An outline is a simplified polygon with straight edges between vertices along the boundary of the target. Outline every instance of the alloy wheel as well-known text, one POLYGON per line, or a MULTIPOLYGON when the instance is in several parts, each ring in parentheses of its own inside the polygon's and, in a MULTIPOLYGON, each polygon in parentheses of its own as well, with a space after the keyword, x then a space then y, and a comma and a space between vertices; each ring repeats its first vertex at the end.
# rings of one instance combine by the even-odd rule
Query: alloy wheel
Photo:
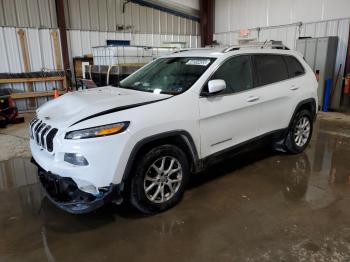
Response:
POLYGON ((297 146, 299 147, 303 147, 307 142, 309 138, 310 134, 310 130, 311 126, 310 121, 307 117, 304 116, 299 119, 296 125, 294 133, 294 140, 297 146))
POLYGON ((155 203, 163 203, 171 199, 176 193, 179 189, 182 183, 182 167, 179 161, 175 157, 171 156, 165 156, 158 159, 151 164, 146 173, 144 179, 144 190, 146 195, 149 200, 155 203))

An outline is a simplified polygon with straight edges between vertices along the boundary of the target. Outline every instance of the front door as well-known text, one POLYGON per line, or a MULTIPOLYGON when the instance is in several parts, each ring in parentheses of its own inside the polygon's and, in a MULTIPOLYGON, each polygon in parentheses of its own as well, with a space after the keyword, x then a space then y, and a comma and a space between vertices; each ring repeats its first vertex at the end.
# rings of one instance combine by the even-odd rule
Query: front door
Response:
POLYGON ((219 94, 207 97, 201 97, 199 102, 200 116, 201 148, 201 157, 205 157, 253 138, 257 136, 257 126, 259 126, 260 116, 259 97, 254 87, 252 64, 252 59, 250 55, 240 55, 230 58, 224 62, 213 75, 210 80, 219 79, 225 80, 226 84, 226 90, 219 94))

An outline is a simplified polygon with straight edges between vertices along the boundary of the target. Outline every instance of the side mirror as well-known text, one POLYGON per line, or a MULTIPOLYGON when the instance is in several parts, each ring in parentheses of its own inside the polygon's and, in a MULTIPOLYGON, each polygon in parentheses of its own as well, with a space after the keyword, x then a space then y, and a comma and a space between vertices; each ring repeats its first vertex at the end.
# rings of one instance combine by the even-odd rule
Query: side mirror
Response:
POLYGON ((226 88, 226 84, 224 80, 220 79, 216 79, 214 80, 210 80, 208 83, 208 91, 209 95, 211 95, 219 93, 225 90, 226 88))

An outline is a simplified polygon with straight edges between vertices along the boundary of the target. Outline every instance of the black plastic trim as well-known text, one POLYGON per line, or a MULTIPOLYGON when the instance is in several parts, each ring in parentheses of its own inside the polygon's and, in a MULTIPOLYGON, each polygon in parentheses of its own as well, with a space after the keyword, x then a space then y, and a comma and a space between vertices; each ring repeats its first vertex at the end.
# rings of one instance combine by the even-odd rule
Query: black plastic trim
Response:
POLYGON ((104 192, 97 196, 90 194, 80 190, 75 183, 71 178, 59 176, 46 171, 32 158, 31 162, 38 167, 38 174, 40 181, 42 185, 45 190, 45 194, 48 199, 56 206, 61 209, 69 213, 74 214, 83 214, 91 212, 98 209, 107 203, 115 199, 122 199, 121 192, 123 188, 123 184, 110 184, 110 186, 104 188, 104 192), (63 194, 72 199, 68 199, 64 201, 60 200, 57 196, 63 194))
POLYGON ((100 112, 84 118, 72 124, 70 127, 86 120, 94 118, 100 116, 104 115, 121 111, 125 110, 142 106, 158 102, 171 98, 169 97, 161 99, 140 103, 123 106, 117 107, 100 112))
POLYGON ((288 128, 284 128, 286 129, 281 129, 269 132, 243 142, 228 148, 222 150, 212 154, 202 159, 202 167, 205 168, 211 165, 223 160, 234 156, 246 150, 248 150, 252 147, 256 147, 260 144, 268 144, 268 142, 275 141, 279 140, 285 133, 288 128))

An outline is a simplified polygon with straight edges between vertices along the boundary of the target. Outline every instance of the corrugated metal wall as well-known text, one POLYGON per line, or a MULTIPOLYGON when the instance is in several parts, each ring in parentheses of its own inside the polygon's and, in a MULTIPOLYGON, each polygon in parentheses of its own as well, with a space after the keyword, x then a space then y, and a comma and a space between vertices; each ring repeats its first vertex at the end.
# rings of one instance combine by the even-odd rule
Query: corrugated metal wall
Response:
POLYGON ((349 17, 350 1, 348 0, 248 0, 217 0, 215 3, 215 33, 220 33, 232 31, 245 28, 268 27, 299 22, 308 23, 318 21, 347 18, 349 17))
MULTIPOLYGON (((338 50, 334 75, 336 74, 341 64, 342 68, 339 74, 342 76, 344 72, 349 33, 349 27, 350 19, 337 19, 335 20, 325 21, 301 24, 303 26, 293 25, 261 28, 260 32, 256 29, 252 29, 249 38, 254 38, 261 42, 268 40, 279 40, 292 49, 296 49, 296 38, 307 36, 312 37, 339 36, 338 50)), ((218 33, 214 35, 214 39, 220 43, 227 45, 234 45, 238 44, 239 36, 239 31, 234 31, 223 33, 218 33)), ((334 96, 334 101, 340 101, 342 81, 339 81, 334 96)), ((339 109, 339 105, 333 104, 333 109, 339 109)))
POLYGON ((57 28, 57 23, 55 5, 55 0, 0 0, 0 26, 21 27, 46 28, 57 28))
POLYGON ((67 26, 70 29, 68 33, 70 57, 91 53, 91 47, 101 45, 105 45, 107 39, 111 39, 130 40, 132 45, 161 46, 163 42, 173 41, 178 42, 186 42, 188 47, 200 47, 199 26, 199 22, 177 16, 148 7, 142 6, 131 2, 126 5, 123 13, 123 0, 66 0, 67 26))
MULTIPOLYGON (((124 5, 124 13, 123 10, 123 0, 66 0, 67 14, 66 20, 67 22, 67 28, 74 30, 90 30, 106 32, 107 31, 118 31, 118 27, 120 27, 124 27, 128 32, 137 33, 180 35, 197 35, 197 30, 198 22, 177 16, 148 7, 143 6, 130 2, 124 5)), ((124 31, 120 28, 120 31, 124 31)))

